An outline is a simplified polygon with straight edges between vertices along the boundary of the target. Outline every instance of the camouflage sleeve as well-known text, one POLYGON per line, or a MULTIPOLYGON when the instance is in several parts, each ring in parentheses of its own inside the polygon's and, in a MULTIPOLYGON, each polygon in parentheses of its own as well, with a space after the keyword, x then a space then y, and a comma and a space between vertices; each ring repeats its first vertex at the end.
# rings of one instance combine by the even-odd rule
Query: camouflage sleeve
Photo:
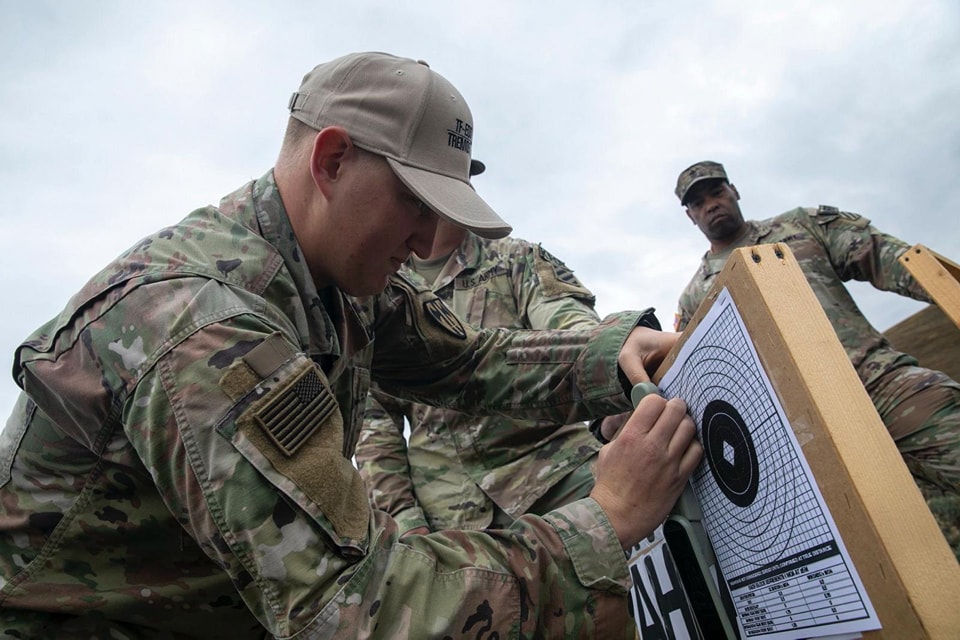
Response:
POLYGON ((385 393, 426 404, 473 414, 550 420, 563 424, 620 413, 631 408, 620 380, 617 358, 629 332, 653 311, 615 313, 593 328, 573 331, 510 331, 499 329, 478 329, 459 320, 432 292, 425 291, 398 279, 378 303, 372 376, 385 393))
POLYGON ((674 322, 674 327, 675 331, 683 331, 689 323, 701 302, 705 296, 707 290, 700 278, 700 270, 682 292, 678 302, 678 309, 675 315, 674 322))
POLYGON ((930 303, 929 295, 898 260, 899 256, 911 246, 895 237, 880 231, 870 224, 870 220, 855 213, 845 212, 829 206, 822 206, 806 211, 815 221, 835 271, 843 281, 854 280, 869 282, 878 289, 892 292, 930 303))
MULTIPOLYGON (((375 602, 345 593, 345 601, 357 604, 340 613, 364 631, 375 628, 380 637, 400 638, 427 637, 468 638, 635 638, 635 625, 630 622, 626 594, 630 584, 623 553, 598 504, 588 497, 560 507, 544 516, 523 515, 506 530, 466 531, 443 531, 424 536, 407 536, 400 545, 392 534, 384 535, 379 542, 390 555, 383 555, 384 573, 392 578, 393 585, 383 591, 403 596, 375 602), (428 566, 433 569, 434 581, 418 579, 428 566)), ((352 628, 342 623, 340 629, 352 628)))
POLYGON ((517 261, 511 272, 514 295, 527 327, 533 329, 577 329, 595 326, 599 321, 599 317, 594 309, 595 297, 589 289, 583 285, 569 268, 540 245, 525 244, 528 248, 525 259, 517 261))
POLYGON ((360 474, 364 481, 372 506, 390 514, 397 522, 401 533, 423 526, 428 526, 425 516, 416 499, 408 461, 406 440, 404 436, 404 416, 408 414, 409 404, 373 390, 367 396, 362 430, 356 448, 355 457, 360 474))
POLYGON ((363 637, 472 637, 481 632, 508 637, 610 637, 611 630, 626 628, 627 567, 616 537, 597 504, 588 498, 541 517, 526 517, 504 532, 442 532, 400 540, 396 522, 383 512, 369 510, 360 474, 343 455, 343 420, 325 374, 284 336, 284 326, 249 313, 204 326, 164 353, 139 381, 126 404, 124 423, 127 436, 144 462, 170 511, 216 565, 228 574, 247 607, 272 636, 363 637))

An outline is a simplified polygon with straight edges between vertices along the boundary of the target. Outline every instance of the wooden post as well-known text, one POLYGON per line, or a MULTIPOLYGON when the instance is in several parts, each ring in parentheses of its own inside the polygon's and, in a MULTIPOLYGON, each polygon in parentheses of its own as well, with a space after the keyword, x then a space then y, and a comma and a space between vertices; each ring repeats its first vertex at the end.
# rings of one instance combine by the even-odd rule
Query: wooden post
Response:
POLYGON ((960 631, 960 567, 952 553, 790 249, 784 243, 735 249, 680 341, 654 377, 658 382, 672 363, 686 336, 697 326, 724 286, 737 306, 764 369, 775 390, 838 529, 880 619, 882 630, 864 633, 864 637, 897 640, 906 638, 955 639, 960 631))
POLYGON ((899 262, 904 265, 943 311, 956 325, 960 328, 960 265, 920 244, 916 244, 900 256, 899 262))

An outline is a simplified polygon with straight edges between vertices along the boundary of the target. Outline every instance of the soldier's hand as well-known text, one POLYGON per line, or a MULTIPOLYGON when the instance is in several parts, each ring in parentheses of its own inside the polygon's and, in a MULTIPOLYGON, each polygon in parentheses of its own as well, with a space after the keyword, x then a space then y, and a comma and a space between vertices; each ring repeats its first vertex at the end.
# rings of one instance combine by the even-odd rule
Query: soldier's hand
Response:
POLYGON ((603 441, 609 442, 613 440, 621 427, 624 425, 632 414, 632 412, 626 412, 618 415, 608 416, 602 419, 600 426, 600 431, 603 441))
POLYGON ((615 439, 600 449, 596 472, 595 486, 590 495, 601 505, 625 550, 631 547, 654 531, 664 520, 680 495, 689 477, 699 462, 703 452, 701 445, 695 438, 696 429, 684 402, 679 399, 668 400, 652 394, 643 398, 615 439))
POLYGON ((618 356, 618 364, 632 385, 642 382, 650 381, 651 376, 661 364, 681 335, 680 333, 658 331, 647 327, 635 327, 628 336, 618 356))

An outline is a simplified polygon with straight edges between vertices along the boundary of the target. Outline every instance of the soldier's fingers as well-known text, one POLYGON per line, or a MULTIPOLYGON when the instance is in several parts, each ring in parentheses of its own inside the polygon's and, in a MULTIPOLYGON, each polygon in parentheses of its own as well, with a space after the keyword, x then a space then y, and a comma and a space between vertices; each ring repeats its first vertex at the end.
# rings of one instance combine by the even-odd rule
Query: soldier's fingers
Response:
POLYGON ((635 434, 640 435, 648 433, 653 429, 657 421, 668 403, 666 399, 658 395, 651 394, 643 397, 638 404, 635 410, 626 423, 620 430, 621 435, 629 430, 635 434))
POLYGON ((620 368, 627 379, 633 384, 651 381, 647 372, 641 354, 622 354, 618 362, 620 368))
POLYGON ((651 356, 651 351, 658 351, 662 342, 662 337, 659 332, 643 326, 633 328, 628 335, 618 356, 618 365, 631 384, 651 381, 647 369, 647 361, 651 356))
POLYGON ((627 421, 631 415, 628 411, 624 413, 605 417, 601 422, 600 430, 603 437, 608 442, 613 440, 627 421))
MULTIPOLYGON (((679 456, 681 450, 671 450, 671 443, 677 439, 677 444, 674 449, 680 446, 685 446, 686 441, 692 436, 689 430, 693 420, 688 417, 686 404, 681 398, 672 398, 665 403, 655 423, 649 433, 649 437, 654 438, 657 443, 666 449, 668 454, 679 456), (690 421, 689 426, 678 434, 678 430, 686 419, 690 421)), ((647 398, 656 398, 659 396, 647 396, 647 398)))
MULTIPOLYGON (((680 458, 679 467, 681 474, 687 477, 692 474, 702 458, 703 452, 702 444, 696 438, 696 427, 692 419, 688 417, 689 425, 681 425, 681 427, 689 433, 689 438, 685 443, 685 447, 680 458)), ((683 440, 677 439, 681 442, 683 440)))

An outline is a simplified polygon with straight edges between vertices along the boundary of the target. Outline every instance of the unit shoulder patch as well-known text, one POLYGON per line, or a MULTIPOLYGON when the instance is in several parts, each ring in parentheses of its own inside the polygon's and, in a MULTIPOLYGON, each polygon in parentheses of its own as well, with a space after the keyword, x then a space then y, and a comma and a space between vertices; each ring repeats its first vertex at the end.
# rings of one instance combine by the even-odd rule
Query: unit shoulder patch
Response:
POLYGON ((567 266, 542 246, 538 244, 534 258, 534 266, 540 281, 541 289, 547 298, 558 297, 565 295, 583 298, 592 301, 594 297, 591 291, 585 287, 567 266))
POLYGON ((449 307, 444 302, 438 298, 435 298, 424 301, 423 306, 425 315, 433 321, 437 325, 448 333, 460 339, 466 339, 467 333, 462 323, 449 307))
POLYGON ((858 223, 867 220, 856 213, 840 210, 836 207, 828 205, 819 205, 814 214, 818 224, 826 224, 834 220, 840 219, 849 222, 858 223))

